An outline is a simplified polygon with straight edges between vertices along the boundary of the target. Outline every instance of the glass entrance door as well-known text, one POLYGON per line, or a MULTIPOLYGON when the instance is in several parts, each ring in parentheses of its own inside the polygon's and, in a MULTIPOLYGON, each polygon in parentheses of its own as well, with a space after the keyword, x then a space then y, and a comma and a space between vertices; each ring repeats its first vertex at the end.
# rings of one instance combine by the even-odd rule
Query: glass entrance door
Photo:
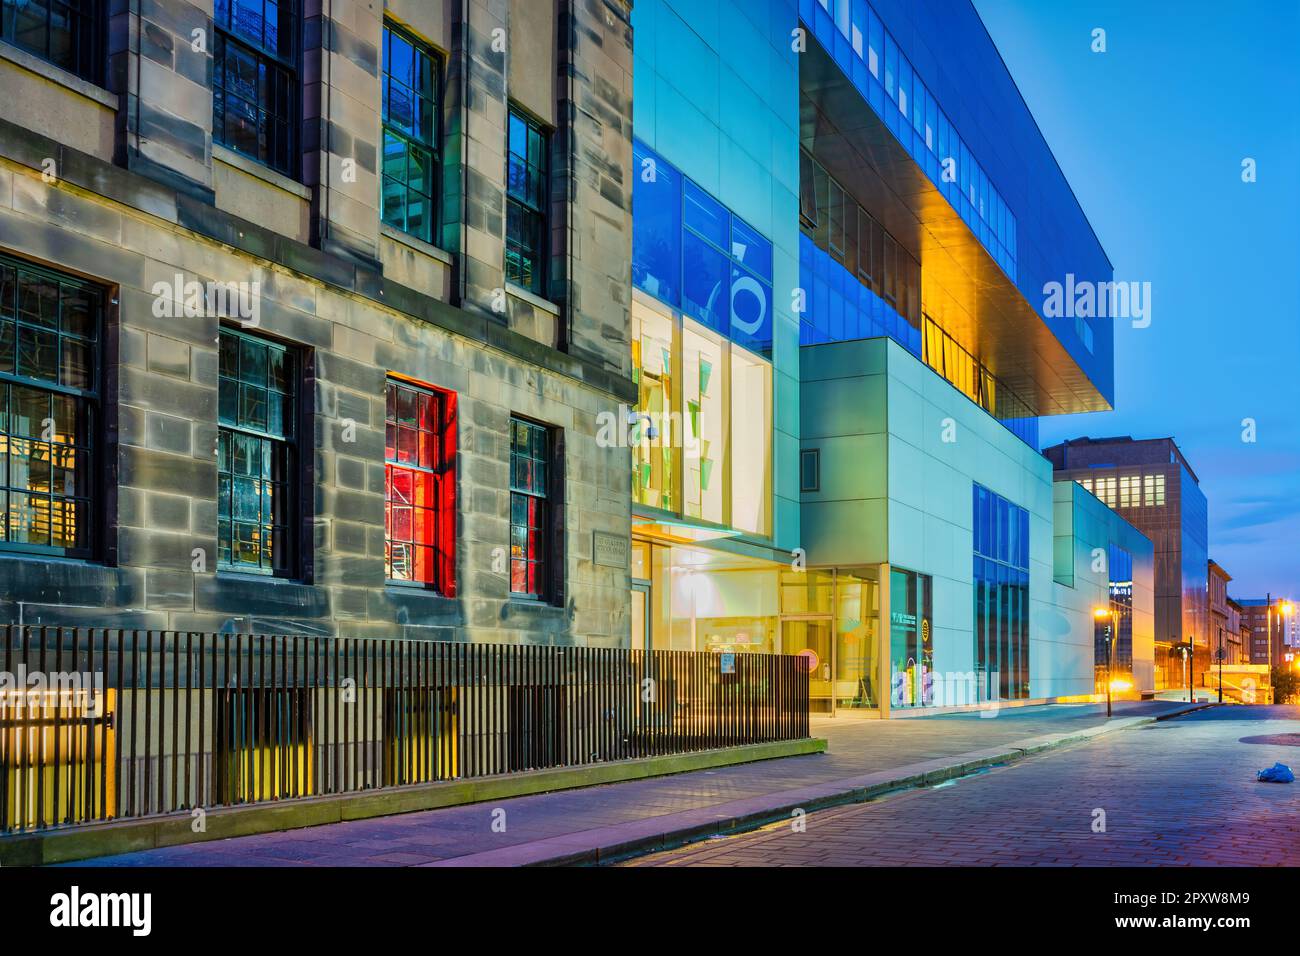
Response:
POLYGON ((631 650, 649 651, 653 648, 652 619, 650 613, 650 583, 633 582, 631 593, 631 650))
POLYGON ((833 635, 832 618, 828 616, 815 618, 786 618, 781 620, 781 644, 778 653, 803 656, 809 671, 809 686, 810 710, 814 713, 831 713, 833 704, 833 635))

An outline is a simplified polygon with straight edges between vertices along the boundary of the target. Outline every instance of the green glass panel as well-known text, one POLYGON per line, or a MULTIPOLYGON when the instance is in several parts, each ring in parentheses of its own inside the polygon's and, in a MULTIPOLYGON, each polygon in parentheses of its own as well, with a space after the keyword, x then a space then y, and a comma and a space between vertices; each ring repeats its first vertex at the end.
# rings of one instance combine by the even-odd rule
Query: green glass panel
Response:
POLYGON ((702 459, 700 463, 701 485, 701 490, 705 491, 709 490, 711 475, 713 469, 714 463, 711 459, 702 459))

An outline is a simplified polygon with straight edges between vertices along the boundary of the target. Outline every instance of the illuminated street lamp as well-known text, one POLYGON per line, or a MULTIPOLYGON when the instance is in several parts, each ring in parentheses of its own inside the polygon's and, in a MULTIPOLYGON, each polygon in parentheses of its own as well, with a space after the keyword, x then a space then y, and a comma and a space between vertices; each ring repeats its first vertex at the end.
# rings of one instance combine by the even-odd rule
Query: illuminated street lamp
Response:
POLYGON ((1106 637, 1107 659, 1106 680, 1107 715, 1109 719, 1112 715, 1113 651, 1113 643, 1118 629, 1118 613, 1112 608, 1098 607, 1093 610, 1095 626, 1106 620, 1110 626, 1106 637))

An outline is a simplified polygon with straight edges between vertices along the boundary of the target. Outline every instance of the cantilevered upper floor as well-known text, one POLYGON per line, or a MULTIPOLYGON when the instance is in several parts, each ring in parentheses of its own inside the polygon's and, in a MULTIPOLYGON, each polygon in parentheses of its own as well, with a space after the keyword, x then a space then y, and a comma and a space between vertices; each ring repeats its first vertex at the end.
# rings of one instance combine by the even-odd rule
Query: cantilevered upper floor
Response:
POLYGON ((997 417, 1003 420, 1108 409, 1113 399, 1113 329, 1108 318, 1060 316, 1044 307, 1050 283, 1109 283, 1113 268, 974 7, 968 0, 799 0, 806 49, 799 58, 803 276, 809 300, 804 345, 881 333, 894 337, 997 417), (862 320, 864 310, 886 321, 862 320))

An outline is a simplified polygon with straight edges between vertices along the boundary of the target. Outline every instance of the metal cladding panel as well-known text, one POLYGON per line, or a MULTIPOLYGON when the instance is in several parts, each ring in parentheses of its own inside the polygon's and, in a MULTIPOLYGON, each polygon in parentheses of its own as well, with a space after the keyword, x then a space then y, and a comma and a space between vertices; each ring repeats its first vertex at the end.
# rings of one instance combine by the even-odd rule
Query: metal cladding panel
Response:
POLYGON ((826 39, 827 13, 814 1, 801 4, 801 14, 822 25, 809 36, 808 52, 800 57, 801 140, 880 222, 921 260, 925 309, 1043 415, 1110 409, 1114 394, 1113 319, 1093 319, 1091 350, 1079 336, 1073 316, 1048 318, 1044 307, 1047 283, 1112 282, 1114 270, 976 11, 967 0, 871 0, 882 23, 1016 218, 1017 250, 1014 278, 1001 268, 922 167, 868 103, 844 67, 844 50, 829 51, 816 38, 826 39))

